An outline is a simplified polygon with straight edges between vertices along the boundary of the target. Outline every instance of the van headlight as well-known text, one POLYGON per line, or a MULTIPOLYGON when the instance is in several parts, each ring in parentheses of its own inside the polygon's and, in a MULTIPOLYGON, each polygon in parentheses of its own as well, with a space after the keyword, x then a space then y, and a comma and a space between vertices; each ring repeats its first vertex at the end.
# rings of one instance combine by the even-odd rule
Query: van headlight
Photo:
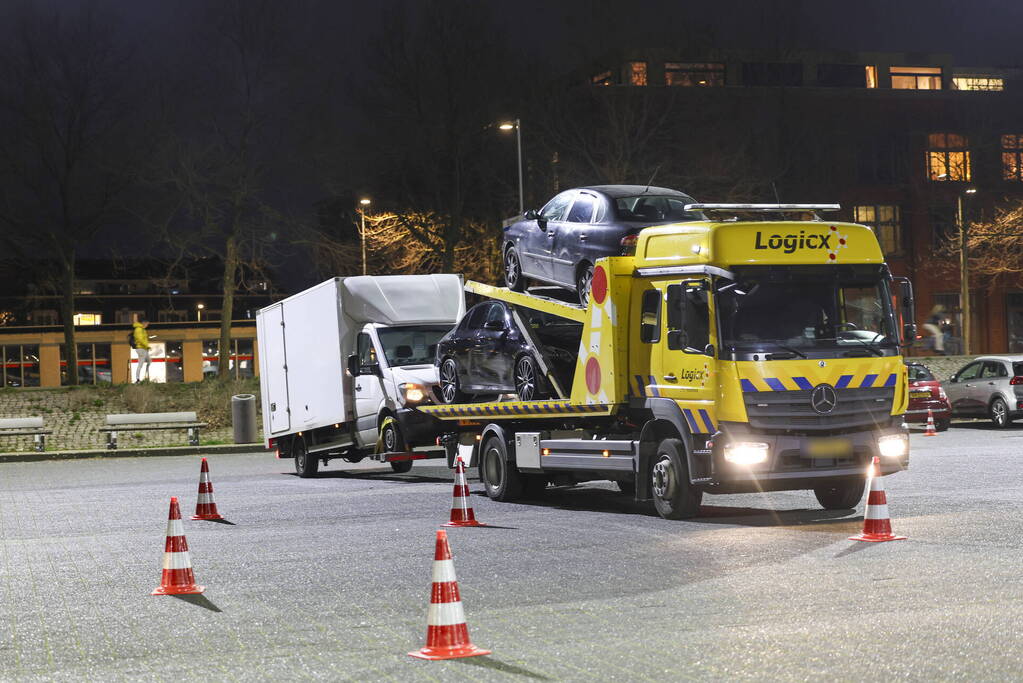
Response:
POLYGON ((908 439, 906 435, 902 434, 894 434, 890 435, 882 436, 878 439, 878 450, 880 455, 884 457, 895 458, 904 456, 908 451, 908 439))
POLYGON ((761 463, 766 461, 768 456, 769 447, 767 443, 755 442, 733 442, 725 445, 723 449, 723 457, 728 462, 739 465, 751 465, 761 463))
POLYGON ((403 399, 406 404, 414 404, 426 401, 428 397, 428 393, 426 389, 423 385, 415 383, 402 383, 399 386, 403 399))

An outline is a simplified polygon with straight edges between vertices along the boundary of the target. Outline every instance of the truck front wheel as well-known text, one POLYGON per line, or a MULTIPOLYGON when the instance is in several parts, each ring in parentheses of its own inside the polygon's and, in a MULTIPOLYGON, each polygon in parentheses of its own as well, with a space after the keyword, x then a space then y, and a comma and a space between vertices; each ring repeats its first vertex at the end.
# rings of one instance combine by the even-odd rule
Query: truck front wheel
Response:
POLYGON ((295 470, 300 478, 309 478, 313 477, 317 474, 319 462, 315 456, 309 454, 302 438, 297 436, 293 442, 291 450, 294 458, 295 470))
POLYGON ((819 487, 814 489, 815 496, 823 508, 829 510, 841 510, 855 508, 863 496, 865 485, 864 479, 855 479, 824 487, 819 487))
POLYGON ((669 438, 661 441, 657 449, 657 453, 650 471, 652 492, 656 510, 663 518, 675 520, 697 516, 704 492, 691 484, 687 467, 685 463, 685 447, 680 439, 669 438))
POLYGON ((481 450, 479 469, 479 475, 487 494, 491 499, 499 501, 513 501, 521 498, 523 487, 523 482, 520 474, 509 460, 506 444, 499 436, 490 436, 481 450))

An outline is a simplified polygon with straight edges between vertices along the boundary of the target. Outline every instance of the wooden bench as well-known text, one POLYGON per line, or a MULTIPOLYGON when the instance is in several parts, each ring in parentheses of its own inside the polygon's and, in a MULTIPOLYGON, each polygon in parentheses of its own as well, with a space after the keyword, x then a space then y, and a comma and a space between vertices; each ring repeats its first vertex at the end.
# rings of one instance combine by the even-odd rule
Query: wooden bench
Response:
POLYGON ((21 418, 0 418, 0 436, 34 436, 34 447, 37 452, 45 452, 45 441, 46 435, 52 434, 52 429, 44 429, 44 421, 42 417, 25 417, 21 418))
POLYGON ((107 434, 107 449, 117 449, 117 432, 126 431, 134 431, 176 429, 187 429, 189 444, 193 446, 199 446, 199 429, 208 425, 197 421, 197 416, 195 412, 174 412, 170 413, 146 413, 112 414, 105 417, 106 426, 99 429, 107 434))

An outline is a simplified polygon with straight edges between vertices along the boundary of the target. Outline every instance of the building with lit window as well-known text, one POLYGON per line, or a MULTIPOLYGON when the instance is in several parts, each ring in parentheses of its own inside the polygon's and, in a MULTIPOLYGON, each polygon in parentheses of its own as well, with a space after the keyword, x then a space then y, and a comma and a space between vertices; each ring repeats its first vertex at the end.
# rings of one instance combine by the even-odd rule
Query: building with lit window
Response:
MULTIPOLYGON (((758 196, 741 195, 743 201, 837 202, 842 205, 841 219, 872 225, 895 274, 910 276, 916 287, 918 317, 922 324, 937 305, 952 328, 952 351, 961 334, 958 253, 949 250, 958 241, 960 218, 966 225, 991 219, 996 209, 1023 201, 1023 69, 962 67, 947 54, 724 50, 671 50, 650 48, 609 55, 579 74, 578 86, 617 97, 642 92, 644 105, 657 97, 670 109, 664 141, 679 153, 660 169, 659 185, 665 177, 690 179, 682 189, 703 201, 728 201, 741 198, 713 196, 720 183, 700 192, 701 166, 706 165, 708 177, 718 175, 724 162, 714 157, 716 148, 731 148, 745 165, 742 171, 769 189, 758 196)), ((972 352, 1023 352, 1023 277, 1011 273, 996 277, 971 277, 972 352)))
MULTIPOLYGON (((219 342, 222 311, 217 262, 195 262, 182 277, 157 276, 159 269, 155 262, 119 263, 86 261, 79 263, 74 317, 78 362, 78 383, 126 382, 135 376, 134 368, 137 361, 127 339, 133 323, 140 315, 149 320, 151 366, 150 379, 155 382, 193 382, 215 375, 219 369, 219 342)), ((69 383, 59 295, 45 285, 44 278, 34 283, 19 277, 20 268, 0 268, 0 292, 0 388, 58 386, 69 383)), ((258 354, 255 343, 255 312, 280 297, 266 279, 248 277, 243 273, 240 289, 235 295, 232 317, 229 373, 236 378, 258 375, 258 354)), ((32 272, 46 272, 45 267, 36 267, 32 272)))

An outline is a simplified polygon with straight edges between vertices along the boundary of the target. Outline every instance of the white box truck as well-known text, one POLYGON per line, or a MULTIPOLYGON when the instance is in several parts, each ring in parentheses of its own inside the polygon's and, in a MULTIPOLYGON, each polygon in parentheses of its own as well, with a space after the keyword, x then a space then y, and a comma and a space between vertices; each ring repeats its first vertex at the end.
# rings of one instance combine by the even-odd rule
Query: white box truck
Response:
POLYGON ((434 418, 409 408, 434 401, 438 378, 434 360, 437 341, 457 324, 465 310, 462 278, 457 275, 362 276, 331 279, 261 310, 256 314, 265 445, 283 458, 293 458, 300 477, 315 476, 320 463, 337 457, 355 463, 369 456, 390 464, 396 472, 409 471, 415 458, 444 457, 443 449, 436 449, 434 418))

